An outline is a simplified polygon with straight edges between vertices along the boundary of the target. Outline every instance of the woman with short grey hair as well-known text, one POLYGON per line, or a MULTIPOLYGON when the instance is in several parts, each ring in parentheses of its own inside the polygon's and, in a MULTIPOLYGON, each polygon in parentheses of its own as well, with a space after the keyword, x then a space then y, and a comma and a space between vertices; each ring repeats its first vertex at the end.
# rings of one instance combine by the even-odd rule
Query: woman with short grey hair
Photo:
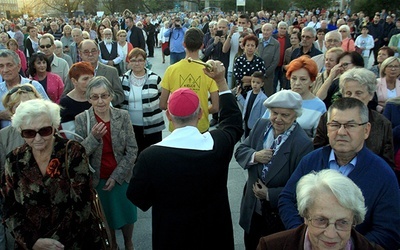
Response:
POLYGON ((264 106, 269 109, 270 115, 268 119, 260 118, 254 125, 249 135, 237 149, 235 153, 235 159, 243 169, 248 170, 248 178, 246 182, 241 203, 239 224, 244 230, 244 240, 246 249, 256 249, 260 237, 275 233, 285 229, 280 218, 277 206, 278 204, 278 196, 300 161, 301 158, 313 150, 312 141, 296 120, 302 113, 302 98, 300 94, 290 90, 282 90, 272 95, 264 102, 264 106))
POLYGON ((297 204, 299 213, 304 219, 304 223, 296 228, 265 237, 261 238, 258 245, 257 250, 276 249, 356 249, 361 250, 383 249, 382 247, 370 242, 353 228, 363 222, 366 212, 365 200, 361 190, 352 180, 335 170, 330 169, 326 169, 319 172, 313 172, 305 175, 298 181, 296 191, 297 204))
POLYGON ((126 191, 132 174, 132 170, 137 156, 137 145, 134 132, 131 124, 128 111, 111 107, 111 102, 115 95, 114 91, 110 82, 104 76, 98 76, 91 79, 87 86, 85 95, 92 106, 90 109, 79 114, 75 117, 76 133, 83 137, 82 144, 85 148, 88 155, 91 166, 96 170, 93 176, 93 185, 98 192, 111 233, 112 239, 112 246, 117 246, 115 231, 121 228, 124 239, 125 249, 132 250, 133 246, 132 238, 134 225, 137 219, 137 209, 126 197, 126 191))

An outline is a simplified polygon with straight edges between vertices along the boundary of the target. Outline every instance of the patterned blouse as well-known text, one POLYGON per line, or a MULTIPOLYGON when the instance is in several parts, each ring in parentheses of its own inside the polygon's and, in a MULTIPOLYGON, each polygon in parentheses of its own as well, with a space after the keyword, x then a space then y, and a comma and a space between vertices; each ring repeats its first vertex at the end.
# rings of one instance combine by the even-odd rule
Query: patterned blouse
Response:
MULTIPOLYGON (((243 54, 235 59, 234 65, 233 67, 233 71, 236 81, 238 84, 242 84, 241 79, 245 76, 251 76, 254 72, 259 71, 263 72, 265 75, 266 69, 265 64, 262 58, 261 58, 256 55, 255 54, 252 61, 248 61, 245 54, 243 54)), ((250 88, 251 90, 251 85, 250 88)))
POLYGON ((84 147, 77 142, 73 141, 68 145, 68 162, 69 180, 66 172, 65 157, 67 140, 56 135, 54 147, 45 175, 43 176, 33 156, 31 147, 25 144, 15 149, 7 156, 4 172, 2 176, 2 193, 4 198, 3 213, 3 218, 7 227, 15 237, 15 249, 32 249, 32 247, 39 238, 51 238, 59 241, 68 249, 100 249, 99 237, 96 233, 94 221, 90 212, 93 195, 91 191, 91 177, 88 167, 88 163, 84 147))

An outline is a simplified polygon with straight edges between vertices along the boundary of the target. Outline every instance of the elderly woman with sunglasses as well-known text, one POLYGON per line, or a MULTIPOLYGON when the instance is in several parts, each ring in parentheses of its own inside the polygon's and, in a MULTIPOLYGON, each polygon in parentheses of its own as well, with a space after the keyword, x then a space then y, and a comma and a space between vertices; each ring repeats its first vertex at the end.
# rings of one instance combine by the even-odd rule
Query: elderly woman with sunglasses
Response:
POLYGON ((91 188, 91 176, 86 155, 85 148, 76 141, 69 141, 59 136, 55 132, 60 123, 60 107, 51 101, 40 99, 36 99, 23 102, 18 106, 12 118, 12 126, 20 132, 25 143, 8 154, 5 162, 1 185, 3 197, 3 220, 15 238, 15 249, 101 249, 100 237, 97 233, 95 221, 90 212, 93 195, 91 188))
POLYGON ((261 238, 258 245, 257 250, 276 249, 290 250, 293 249, 341 249, 345 250, 349 249, 360 250, 384 250, 380 246, 370 242, 362 235, 355 230, 354 226, 363 222, 366 212, 365 200, 361 190, 353 181, 335 170, 327 169, 319 172, 312 172, 302 177, 297 184, 296 191, 297 204, 299 213, 304 219, 304 223, 296 228, 281 232, 261 238))
POLYGON ((133 250, 133 244, 132 239, 134 224, 137 219, 137 208, 126 198, 126 193, 137 154, 137 145, 128 111, 111 107, 110 104, 115 95, 115 93, 110 82, 104 76, 98 76, 91 79, 88 84, 85 95, 92 106, 89 110, 77 115, 75 119, 76 128, 75 132, 85 138, 82 142, 89 157, 91 166, 95 169, 93 180, 93 185, 96 189, 99 195, 111 233, 112 241, 112 245, 117 249, 115 230, 120 229, 122 230, 126 250, 133 250))

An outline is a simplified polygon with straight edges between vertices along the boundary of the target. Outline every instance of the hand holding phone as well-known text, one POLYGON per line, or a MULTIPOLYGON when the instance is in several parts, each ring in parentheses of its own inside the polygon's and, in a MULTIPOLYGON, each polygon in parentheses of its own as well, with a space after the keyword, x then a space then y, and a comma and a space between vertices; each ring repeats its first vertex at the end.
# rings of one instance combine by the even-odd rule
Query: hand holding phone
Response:
POLYGON ((238 32, 243 32, 243 27, 239 26, 238 28, 238 32))

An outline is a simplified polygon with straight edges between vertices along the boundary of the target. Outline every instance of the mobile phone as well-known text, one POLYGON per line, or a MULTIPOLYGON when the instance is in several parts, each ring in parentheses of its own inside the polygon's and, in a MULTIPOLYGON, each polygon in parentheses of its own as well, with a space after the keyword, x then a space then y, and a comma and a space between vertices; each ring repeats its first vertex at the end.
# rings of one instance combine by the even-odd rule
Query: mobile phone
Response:
POLYGON ((238 28, 238 32, 243 32, 243 27, 239 26, 238 28))
POLYGON ((217 30, 216 35, 217 36, 221 37, 223 35, 223 31, 221 30, 217 30))

